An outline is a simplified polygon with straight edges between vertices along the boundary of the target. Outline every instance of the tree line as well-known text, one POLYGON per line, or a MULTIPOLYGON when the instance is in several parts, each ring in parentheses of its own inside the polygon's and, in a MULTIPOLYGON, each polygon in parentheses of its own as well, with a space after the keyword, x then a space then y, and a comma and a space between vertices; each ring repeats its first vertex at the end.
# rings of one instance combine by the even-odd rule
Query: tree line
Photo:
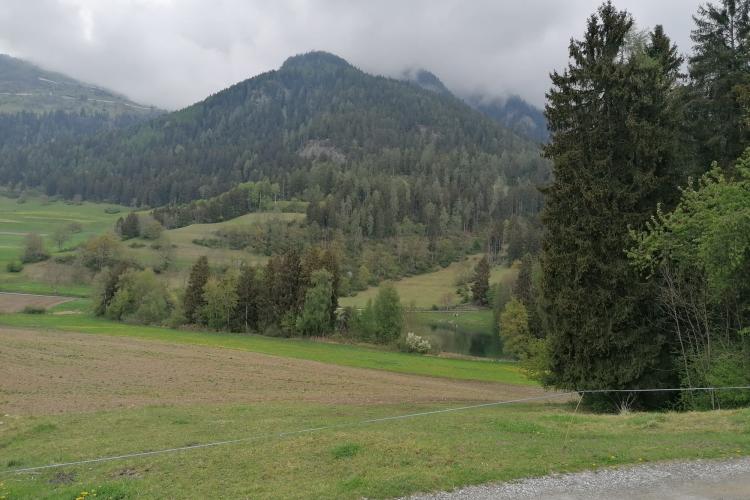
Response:
POLYGON ((165 324, 173 326, 195 325, 219 331, 250 332, 289 337, 294 336, 322 337, 335 335, 346 338, 391 345, 400 339, 404 325, 403 310, 396 290, 388 284, 381 286, 374 301, 370 301, 362 311, 337 307, 340 290, 340 270, 335 250, 311 246, 301 252, 295 249, 269 259, 265 266, 242 265, 238 268, 211 268, 207 257, 200 257, 192 267, 184 292, 173 294, 151 269, 143 269, 116 258, 105 263, 97 282, 95 313, 112 319, 145 324, 165 324))

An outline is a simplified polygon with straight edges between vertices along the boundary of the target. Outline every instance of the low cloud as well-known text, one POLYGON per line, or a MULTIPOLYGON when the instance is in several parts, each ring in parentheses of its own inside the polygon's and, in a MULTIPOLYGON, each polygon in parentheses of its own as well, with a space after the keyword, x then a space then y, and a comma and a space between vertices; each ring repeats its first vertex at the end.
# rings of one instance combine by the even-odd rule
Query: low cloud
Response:
MULTIPOLYGON (((396 76, 409 67, 422 67, 436 73, 452 90, 463 93, 479 91, 492 95, 517 94, 540 106, 549 85, 549 71, 565 67, 569 40, 582 35, 587 18, 602 2, 587 0, 528 0, 524 2, 440 0, 382 1, 375 2, 336 0, 280 0, 272 2, 228 0, 4 0, 0 6, 0 51, 120 92, 140 102, 173 109, 191 104, 236 82, 278 67, 288 56, 317 49, 333 52, 368 72, 396 76)), ((642 28, 662 23, 683 53, 690 50, 689 35, 699 0, 620 1, 615 4, 633 13, 642 28)))

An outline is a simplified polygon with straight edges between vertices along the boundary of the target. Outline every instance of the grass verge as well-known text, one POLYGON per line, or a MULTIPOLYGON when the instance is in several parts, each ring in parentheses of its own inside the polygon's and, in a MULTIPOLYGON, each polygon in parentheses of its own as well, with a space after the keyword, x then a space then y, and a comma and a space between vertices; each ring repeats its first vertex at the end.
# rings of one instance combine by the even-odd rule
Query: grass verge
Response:
POLYGON ((357 422, 365 419, 435 409, 410 405, 379 407, 357 406, 319 406, 298 403, 213 407, 153 408, 45 417, 4 417, 0 438, 3 460, 0 471, 51 463, 252 436, 259 439, 238 444, 43 471, 33 474, 1 474, 0 496, 8 498, 73 499, 85 492, 89 498, 118 498, 387 498, 422 491, 444 490, 472 484, 658 460, 731 457, 750 454, 750 410, 685 413, 601 415, 575 413, 569 405, 519 405, 440 414, 280 437, 271 435, 292 430, 357 422))

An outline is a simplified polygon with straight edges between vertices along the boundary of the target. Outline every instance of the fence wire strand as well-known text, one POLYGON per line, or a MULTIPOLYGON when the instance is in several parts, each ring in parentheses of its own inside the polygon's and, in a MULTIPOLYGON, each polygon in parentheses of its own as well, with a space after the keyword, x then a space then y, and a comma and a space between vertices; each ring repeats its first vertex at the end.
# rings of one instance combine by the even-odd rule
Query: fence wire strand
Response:
POLYGON ((353 422, 306 428, 297 430, 262 434, 240 438, 188 445, 177 447, 138 452, 65 462, 1 471, 0 475, 26 473, 52 469, 151 456, 181 452, 257 441, 265 439, 282 438, 330 430, 336 430, 390 421, 394 421, 433 415, 528 402, 554 399, 578 395, 580 398, 576 407, 576 412, 585 394, 618 393, 674 392, 683 391, 703 391, 750 390, 750 386, 732 386, 728 387, 668 388, 629 389, 598 389, 548 393, 543 395, 518 399, 493 402, 427 411, 367 419, 353 422))

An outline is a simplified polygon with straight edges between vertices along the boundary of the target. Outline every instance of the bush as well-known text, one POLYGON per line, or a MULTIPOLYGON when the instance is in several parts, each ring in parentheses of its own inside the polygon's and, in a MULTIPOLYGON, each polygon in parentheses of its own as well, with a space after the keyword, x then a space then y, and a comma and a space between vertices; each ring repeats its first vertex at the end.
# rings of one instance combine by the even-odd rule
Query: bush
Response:
POLYGON ((138 242, 130 242, 132 243, 128 244, 129 247, 135 249, 144 248, 146 245, 144 243, 138 242))
POLYGON ((160 222, 150 216, 141 216, 140 221, 140 236, 145 239, 154 240, 158 239, 161 235, 164 229, 164 228, 160 222))
POLYGON ((55 259, 53 259, 55 263, 64 264, 70 264, 74 263, 76 259, 76 255, 72 254, 66 254, 62 255, 58 255, 53 258, 55 259))
POLYGON ((41 236, 36 233, 30 233, 26 235, 24 242, 24 249, 21 258, 21 263, 32 263, 44 261, 49 258, 49 254, 44 247, 44 243, 41 236))
POLYGON ((26 305, 28 306, 25 306, 22 312, 25 314, 44 314, 46 313, 46 309, 44 307, 31 305, 26 305))
POLYGON ((192 243, 199 246, 203 246, 209 248, 221 248, 225 246, 224 242, 218 239, 214 238, 203 238, 201 239, 192 239, 192 243))
POLYGON ((11 261, 6 264, 6 268, 7 272, 14 273, 18 273, 22 271, 24 266, 21 262, 17 261, 11 261))
POLYGON ((162 324, 170 317, 173 306, 173 301, 164 284, 157 280, 152 270, 139 271, 129 270, 120 274, 117 283, 116 291, 106 307, 106 316, 112 319, 141 324, 162 324))
MULTIPOLYGON (((719 349, 713 354, 710 367, 705 376, 705 381, 695 385, 713 387, 742 387, 750 385, 750 360, 740 345, 736 345, 731 348, 719 349)), ((686 391, 683 396, 686 405, 693 409, 708 409, 716 407, 727 408, 740 408, 750 406, 750 390, 723 390, 712 393, 705 391, 686 391)))
POLYGON ((408 332, 403 342, 402 349, 406 352, 413 353, 424 354, 428 353, 431 349, 431 345, 429 341, 417 335, 412 332, 408 332))
POLYGON ((106 267, 110 267, 116 263, 121 259, 122 251, 122 246, 118 239, 111 233, 106 233, 102 235, 90 238, 80 249, 80 254, 83 265, 92 270, 99 271, 106 267))

